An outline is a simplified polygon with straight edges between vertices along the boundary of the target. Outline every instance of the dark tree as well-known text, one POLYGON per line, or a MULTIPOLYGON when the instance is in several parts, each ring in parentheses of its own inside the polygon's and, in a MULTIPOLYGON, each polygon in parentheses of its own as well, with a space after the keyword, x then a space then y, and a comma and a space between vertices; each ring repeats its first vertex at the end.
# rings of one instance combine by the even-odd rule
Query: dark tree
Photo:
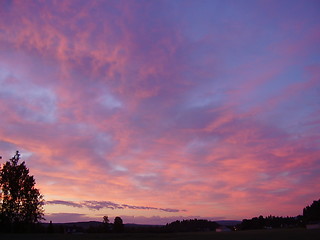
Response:
POLYGON ((104 216, 103 219, 103 221, 104 231, 108 232, 110 228, 109 220, 108 216, 104 216))
POLYGON ((39 222, 43 217, 44 213, 43 206, 44 202, 43 197, 35 186, 35 181, 34 177, 29 175, 29 169, 26 167, 25 162, 19 163, 20 155, 18 150, 13 158, 12 158, 3 165, 0 170, 0 186, 1 190, 0 201, 0 221, 2 226, 5 226, 11 230, 17 226, 29 226, 39 222))
POLYGON ((320 199, 317 201, 313 201, 313 203, 309 206, 308 206, 303 209, 303 216, 306 222, 319 221, 320 221, 320 199))
POLYGON ((123 222, 121 218, 119 217, 115 217, 114 221, 113 230, 116 232, 123 232, 124 228, 123 222))
POLYGON ((103 223, 107 225, 109 224, 109 220, 108 216, 104 216, 103 219, 103 223))

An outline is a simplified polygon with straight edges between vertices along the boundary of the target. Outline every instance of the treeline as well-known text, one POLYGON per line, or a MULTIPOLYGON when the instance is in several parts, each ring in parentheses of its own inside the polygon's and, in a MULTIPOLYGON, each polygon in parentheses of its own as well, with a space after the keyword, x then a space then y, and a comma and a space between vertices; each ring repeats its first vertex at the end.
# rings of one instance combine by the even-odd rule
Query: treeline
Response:
POLYGON ((77 223, 55 224, 52 223, 48 224, 43 224, 42 232, 53 233, 92 233, 158 233, 181 232, 191 232, 210 231, 214 231, 220 225, 215 222, 210 221, 206 220, 196 219, 190 219, 192 220, 175 221, 164 226, 162 225, 149 225, 123 224, 104 222, 81 222, 77 223))
POLYGON ((317 201, 313 201, 313 203, 309 206, 305 207, 303 210, 303 219, 306 223, 311 222, 315 222, 320 221, 320 199, 317 201))
POLYGON ((192 220, 190 220, 176 221, 166 225, 165 228, 166 231, 171 232, 188 232, 207 231, 215 231, 218 226, 220 225, 215 222, 206 220, 199 219, 201 220, 195 219, 192 220))
POLYGON ((320 198, 318 201, 314 201, 310 206, 306 206, 303 210, 303 215, 299 215, 295 217, 286 217, 268 216, 264 218, 263 216, 255 217, 251 219, 244 219, 236 228, 239 230, 257 229, 280 228, 287 228, 304 227, 308 224, 316 222, 320 222, 320 198))
MULTIPOLYGON (((106 221, 100 222, 95 221, 87 222, 63 223, 57 223, 55 224, 51 222, 48 225, 47 223, 43 224, 43 229, 48 233, 71 233, 69 234, 78 233, 119 233, 124 231, 124 225, 121 218, 120 217, 116 217, 114 223, 104 222, 106 221)), ((105 216, 104 219, 105 221, 105 216)))
POLYGON ((303 225, 302 216, 294 217, 283 217, 271 216, 271 215, 264 218, 263 216, 255 217, 251 219, 244 219, 241 224, 237 226, 237 230, 261 229, 286 228, 303 227, 303 225))

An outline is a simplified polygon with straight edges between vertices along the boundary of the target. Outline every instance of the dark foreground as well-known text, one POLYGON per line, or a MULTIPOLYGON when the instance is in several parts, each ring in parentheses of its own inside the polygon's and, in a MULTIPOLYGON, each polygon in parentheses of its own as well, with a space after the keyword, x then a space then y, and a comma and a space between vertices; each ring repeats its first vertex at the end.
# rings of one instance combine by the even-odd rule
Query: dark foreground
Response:
POLYGON ((213 232, 181 233, 138 233, 106 234, 35 234, 0 234, 0 239, 3 240, 52 240, 140 240, 138 239, 147 240, 158 240, 162 239, 177 240, 238 240, 281 240, 285 239, 296 240, 320 240, 320 230, 292 229, 282 229, 280 230, 256 230, 233 232, 227 232, 217 233, 213 232))

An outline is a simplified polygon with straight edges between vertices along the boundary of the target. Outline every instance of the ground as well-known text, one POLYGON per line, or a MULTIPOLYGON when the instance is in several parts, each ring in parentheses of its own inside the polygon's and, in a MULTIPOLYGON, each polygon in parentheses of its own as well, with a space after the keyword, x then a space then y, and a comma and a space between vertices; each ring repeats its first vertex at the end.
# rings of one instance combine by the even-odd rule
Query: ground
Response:
POLYGON ((113 234, 0 234, 0 239, 3 240, 75 240, 140 240, 138 239, 147 240, 159 240, 163 239, 176 240, 243 240, 281 240, 285 239, 296 240, 320 240, 320 230, 292 229, 282 229, 280 230, 257 230, 233 232, 226 232, 218 233, 212 232, 190 233, 153 233, 147 234, 149 233, 113 234))

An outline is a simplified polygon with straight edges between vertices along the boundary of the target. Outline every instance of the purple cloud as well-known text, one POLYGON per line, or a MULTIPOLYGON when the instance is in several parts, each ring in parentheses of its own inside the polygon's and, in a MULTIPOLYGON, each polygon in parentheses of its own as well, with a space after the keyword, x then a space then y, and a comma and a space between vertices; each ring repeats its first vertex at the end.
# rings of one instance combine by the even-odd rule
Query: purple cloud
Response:
POLYGON ((46 201, 47 206, 48 205, 62 205, 74 207, 78 208, 82 208, 85 207, 91 210, 99 210, 105 208, 114 209, 112 210, 119 209, 123 209, 128 208, 126 209, 145 210, 156 210, 166 212, 185 212, 186 210, 173 209, 169 208, 160 208, 144 206, 135 206, 124 204, 118 204, 113 202, 107 201, 89 201, 77 202, 69 201, 57 200, 53 200, 51 201, 46 201))
POLYGON ((62 205, 74 207, 80 208, 84 206, 81 204, 69 201, 57 200, 53 200, 51 201, 46 201, 45 204, 50 205, 54 204, 55 205, 62 205))

